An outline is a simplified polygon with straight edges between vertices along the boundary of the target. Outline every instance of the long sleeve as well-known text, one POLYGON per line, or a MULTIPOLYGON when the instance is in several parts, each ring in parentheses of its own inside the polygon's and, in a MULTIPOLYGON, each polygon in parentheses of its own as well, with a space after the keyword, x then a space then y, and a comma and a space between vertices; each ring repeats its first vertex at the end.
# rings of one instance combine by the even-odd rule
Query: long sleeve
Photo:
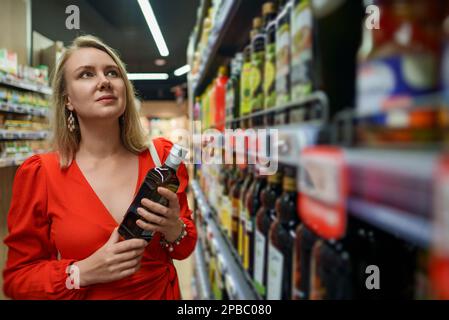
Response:
MULTIPOLYGON (((179 168, 177 174, 180 184, 177 194, 180 207, 180 218, 182 219, 186 226, 187 235, 180 241, 179 245, 173 246, 173 251, 169 254, 173 259, 182 260, 190 256, 195 247, 197 239, 197 230, 192 217, 192 212, 188 206, 186 191, 189 179, 187 169, 184 163, 182 163, 179 168)), ((155 139, 155 145, 158 150, 163 149, 164 152, 161 158, 164 163, 173 144, 169 140, 162 138, 155 139)))
POLYGON ((66 269, 74 260, 67 259, 57 260, 57 250, 50 238, 50 228, 51 222, 47 215, 47 187, 45 170, 42 165, 40 157, 36 155, 26 160, 17 171, 14 182, 12 199, 7 222, 9 232, 4 242, 8 249, 7 262, 3 273, 4 281, 4 291, 7 296, 13 299, 79 299, 83 298, 86 288, 70 289, 66 287, 67 276, 66 269))

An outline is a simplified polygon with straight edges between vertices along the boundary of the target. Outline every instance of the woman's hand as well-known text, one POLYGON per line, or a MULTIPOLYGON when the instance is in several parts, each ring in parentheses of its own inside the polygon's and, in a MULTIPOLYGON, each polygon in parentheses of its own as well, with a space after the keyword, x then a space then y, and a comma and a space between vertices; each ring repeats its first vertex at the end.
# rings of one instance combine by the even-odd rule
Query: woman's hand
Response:
POLYGON ((120 236, 118 232, 118 227, 112 233, 108 241, 92 255, 85 259, 73 264, 80 269, 80 286, 86 286, 98 283, 105 283, 115 281, 130 276, 139 270, 141 258, 147 243, 144 239, 132 239, 119 242, 120 236))
POLYGON ((156 203, 146 198, 142 199, 141 204, 146 208, 140 207, 136 210, 146 221, 140 219, 136 222, 139 227, 147 231, 159 232, 162 233, 167 241, 172 242, 176 240, 182 231, 183 225, 179 218, 180 214, 180 209, 178 197, 175 193, 165 188, 159 187, 158 190, 159 194, 166 198, 169 202, 169 206, 166 207, 158 203, 156 203))

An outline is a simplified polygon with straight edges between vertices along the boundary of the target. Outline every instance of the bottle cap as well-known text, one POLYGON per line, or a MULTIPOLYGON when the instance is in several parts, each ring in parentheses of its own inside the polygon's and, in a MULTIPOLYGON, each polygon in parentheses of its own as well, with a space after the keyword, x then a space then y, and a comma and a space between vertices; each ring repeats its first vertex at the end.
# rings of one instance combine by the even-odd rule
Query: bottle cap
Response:
POLYGON ((262 19, 259 17, 257 17, 253 19, 253 29, 260 29, 262 26, 262 19))
POLYGON ((275 4, 272 2, 267 2, 263 5, 262 10, 263 16, 265 16, 267 15, 275 12, 275 4))
POLYGON ((227 76, 228 74, 228 68, 225 66, 220 66, 219 68, 218 75, 221 76, 227 76))
POLYGON ((185 157, 188 151, 177 144, 174 144, 167 159, 166 160, 165 164, 171 168, 175 170, 177 170, 182 161, 185 160, 185 157))

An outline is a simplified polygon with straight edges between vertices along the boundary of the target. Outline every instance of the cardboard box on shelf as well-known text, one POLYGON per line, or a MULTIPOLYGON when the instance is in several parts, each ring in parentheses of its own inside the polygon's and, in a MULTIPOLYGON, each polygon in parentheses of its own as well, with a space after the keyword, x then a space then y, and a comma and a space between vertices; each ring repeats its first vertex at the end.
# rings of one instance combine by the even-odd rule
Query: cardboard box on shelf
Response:
POLYGON ((18 58, 17 53, 10 51, 6 49, 0 49, 0 71, 16 75, 18 71, 18 58))
POLYGON ((49 47, 45 48, 47 49, 42 49, 40 53, 40 65, 44 65, 48 66, 48 74, 51 75, 58 61, 64 52, 65 48, 62 41, 56 41, 54 44, 49 47))

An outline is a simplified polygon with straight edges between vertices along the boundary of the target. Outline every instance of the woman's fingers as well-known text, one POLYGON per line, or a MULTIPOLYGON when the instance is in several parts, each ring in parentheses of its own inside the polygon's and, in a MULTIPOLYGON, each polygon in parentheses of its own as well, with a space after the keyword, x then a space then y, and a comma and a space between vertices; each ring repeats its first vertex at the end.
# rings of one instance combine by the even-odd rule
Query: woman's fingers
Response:
POLYGON ((140 259, 134 259, 132 260, 126 261, 115 265, 111 267, 110 266, 110 271, 113 272, 121 272, 126 270, 133 269, 135 273, 140 267, 140 259))
POLYGON ((142 249, 146 247, 148 244, 145 240, 141 239, 129 239, 131 240, 127 240, 114 244, 113 252, 114 254, 118 254, 134 250, 142 249))
POLYGON ((158 215, 148 211, 141 207, 137 209, 138 214, 144 218, 146 223, 149 224, 160 226, 164 226, 166 224, 167 218, 163 216, 158 215))
POLYGON ((158 203, 152 201, 148 199, 144 198, 141 202, 142 205, 148 209, 146 210, 165 216, 167 216, 169 212, 169 209, 166 207, 158 203))
POLYGON ((126 252, 119 254, 117 254, 114 260, 118 263, 125 261, 127 261, 141 257, 145 249, 137 249, 135 250, 134 250, 126 252))
POLYGON ((158 189, 158 193, 164 197, 169 201, 169 207, 178 211, 179 211, 179 203, 177 195, 175 193, 168 189, 167 188, 159 187, 158 189))
POLYGON ((141 228, 146 231, 157 232, 161 232, 162 230, 160 226, 146 222, 140 219, 136 221, 136 224, 141 228))

